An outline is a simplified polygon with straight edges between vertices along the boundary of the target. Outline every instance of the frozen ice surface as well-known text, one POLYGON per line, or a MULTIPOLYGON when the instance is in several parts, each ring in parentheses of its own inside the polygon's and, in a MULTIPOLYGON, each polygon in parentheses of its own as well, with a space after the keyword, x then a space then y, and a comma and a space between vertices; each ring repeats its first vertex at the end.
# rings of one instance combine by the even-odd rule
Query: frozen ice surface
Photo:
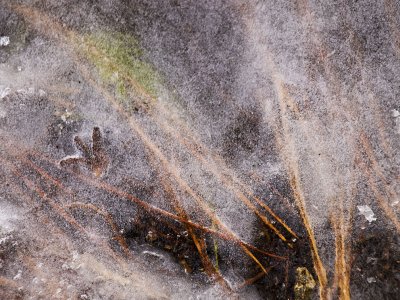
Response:
POLYGON ((368 222, 370 223, 377 220, 376 219, 376 218, 373 211, 372 210, 368 205, 364 205, 360 206, 357 206, 357 208, 359 212, 359 214, 363 215, 368 222))
POLYGON ((400 12, 396 1, 325 1, 323 6, 314 1, 225 1, 191 0, 186 1, 120 0, 79 1, 55 0, 0 1, 0 299, 182 299, 292 299, 296 297, 318 299, 395 299, 400 293, 398 270, 399 255, 400 133, 399 101, 400 93, 400 12), (309 288, 296 279, 296 269, 307 273, 309 288), (366 284, 372 277, 377 283, 366 284))

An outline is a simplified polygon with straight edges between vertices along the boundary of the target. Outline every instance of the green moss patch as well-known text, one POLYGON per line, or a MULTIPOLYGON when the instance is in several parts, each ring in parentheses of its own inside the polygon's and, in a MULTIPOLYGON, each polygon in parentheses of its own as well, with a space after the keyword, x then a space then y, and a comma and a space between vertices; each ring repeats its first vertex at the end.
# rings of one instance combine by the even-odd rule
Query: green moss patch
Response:
POLYGON ((83 48, 88 59, 97 69, 101 78, 105 84, 112 86, 118 99, 129 108, 147 108, 151 107, 157 97, 157 88, 161 83, 161 78, 153 66, 144 60, 143 56, 143 52, 135 38, 130 35, 116 32, 100 32, 91 34, 85 35, 83 41, 84 41, 83 48))

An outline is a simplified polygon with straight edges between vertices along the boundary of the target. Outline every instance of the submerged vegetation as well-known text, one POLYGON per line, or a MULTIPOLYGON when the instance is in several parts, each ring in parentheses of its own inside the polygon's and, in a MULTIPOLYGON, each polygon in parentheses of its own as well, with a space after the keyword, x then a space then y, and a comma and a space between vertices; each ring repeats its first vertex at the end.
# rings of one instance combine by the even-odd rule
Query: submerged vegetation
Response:
POLYGON ((100 77, 104 84, 112 87, 116 96, 127 109, 132 110, 149 109, 153 104, 158 95, 157 92, 158 87, 161 83, 161 77, 154 67, 145 60, 143 52, 137 40, 131 34, 116 32, 97 32, 84 35, 82 48, 87 58, 96 68, 100 77))

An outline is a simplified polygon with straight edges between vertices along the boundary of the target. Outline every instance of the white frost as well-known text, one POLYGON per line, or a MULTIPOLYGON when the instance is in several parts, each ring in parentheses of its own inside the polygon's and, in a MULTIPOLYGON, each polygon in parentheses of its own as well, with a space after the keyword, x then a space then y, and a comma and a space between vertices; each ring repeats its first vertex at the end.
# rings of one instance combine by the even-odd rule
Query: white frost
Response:
POLYGON ((376 282, 376 279, 373 277, 368 277, 367 280, 368 283, 372 283, 376 282))
POLYGON ((10 44, 10 38, 7 36, 1 36, 0 39, 0 46, 6 46, 10 44))
POLYGON ((0 232, 6 232, 4 233, 11 231, 13 228, 13 224, 12 224, 14 221, 19 219, 17 212, 14 208, 10 206, 6 206, 5 204, 0 202, 0 208, 1 206, 0 215, 0 232))
POLYGON ((7 87, 0 85, 0 100, 6 97, 11 91, 12 90, 8 87, 7 87))
POLYGON ((16 280, 21 279, 22 275, 22 270, 18 270, 18 272, 13 278, 13 280, 16 280))
POLYGON ((359 213, 365 217, 367 221, 371 223, 371 222, 376 221, 376 218, 373 211, 372 210, 368 205, 364 205, 360 206, 357 206, 359 213))

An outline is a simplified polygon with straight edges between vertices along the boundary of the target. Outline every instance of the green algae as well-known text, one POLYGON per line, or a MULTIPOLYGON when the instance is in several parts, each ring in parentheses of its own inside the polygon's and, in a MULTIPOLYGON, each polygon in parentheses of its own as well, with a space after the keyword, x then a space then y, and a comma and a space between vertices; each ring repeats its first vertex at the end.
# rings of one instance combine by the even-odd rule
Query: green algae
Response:
POLYGON ((87 58, 96 68, 103 83, 113 88, 116 96, 127 108, 134 109, 142 108, 149 109, 154 103, 158 95, 157 91, 162 82, 161 77, 152 65, 147 62, 144 58, 143 52, 137 40, 132 36, 128 34, 116 32, 98 32, 83 36, 83 48, 87 58))

